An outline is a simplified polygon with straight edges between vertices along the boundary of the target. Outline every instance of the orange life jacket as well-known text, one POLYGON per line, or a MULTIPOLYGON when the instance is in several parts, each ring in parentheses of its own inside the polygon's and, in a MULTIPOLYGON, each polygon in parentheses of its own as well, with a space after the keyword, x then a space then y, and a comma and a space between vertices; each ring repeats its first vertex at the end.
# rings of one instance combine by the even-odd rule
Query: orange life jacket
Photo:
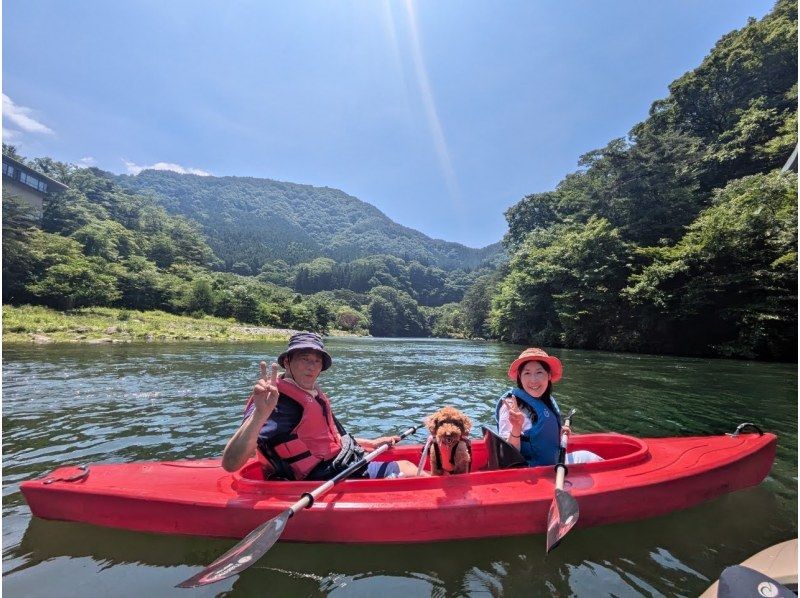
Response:
MULTIPOLYGON (((455 443, 451 449, 450 456, 450 469, 445 468, 443 461, 442 461, 440 449, 438 445, 434 440, 433 447, 436 455, 436 459, 441 469, 451 474, 455 466, 455 458, 458 446, 461 441, 466 442, 467 451, 471 458, 472 454, 471 441, 469 437, 465 436, 461 436, 458 442, 455 443)), ((471 462, 467 469, 467 473, 469 473, 471 469, 471 462)))
POLYGON ((290 473, 294 480, 302 480, 321 462, 331 460, 337 456, 342 448, 341 435, 334 419, 328 397, 319 390, 316 397, 291 382, 279 378, 278 387, 280 395, 296 402, 302 409, 302 415, 298 424, 289 434, 278 437, 272 442, 268 442, 265 447, 270 454, 264 455, 261 450, 257 451, 259 459, 267 472, 290 473), (276 463, 276 456, 281 462, 276 463))

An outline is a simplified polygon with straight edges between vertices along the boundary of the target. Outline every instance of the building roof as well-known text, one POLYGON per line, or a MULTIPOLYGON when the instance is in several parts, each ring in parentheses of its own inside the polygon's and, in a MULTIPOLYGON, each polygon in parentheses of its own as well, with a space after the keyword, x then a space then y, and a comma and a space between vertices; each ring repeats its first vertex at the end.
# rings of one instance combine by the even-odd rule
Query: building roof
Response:
POLYGON ((48 186, 52 185, 53 190, 63 191, 69 188, 68 186, 48 176, 5 154, 2 154, 2 161, 11 165, 15 168, 28 173, 47 182, 48 186))

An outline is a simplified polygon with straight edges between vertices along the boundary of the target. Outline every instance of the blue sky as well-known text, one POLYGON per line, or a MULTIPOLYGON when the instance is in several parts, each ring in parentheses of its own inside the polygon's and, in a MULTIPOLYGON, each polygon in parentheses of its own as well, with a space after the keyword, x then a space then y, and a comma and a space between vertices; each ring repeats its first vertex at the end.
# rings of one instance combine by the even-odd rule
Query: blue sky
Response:
POLYGON ((298 2, 174 0, 111 2, 75 0, 6 0, 3 4, 3 137, 27 157, 44 156, 121 173, 154 166, 201 174, 251 176, 338 188, 376 206, 397 222, 435 237, 479 247, 500 240, 506 229, 503 212, 527 194, 551 189, 575 168, 580 155, 624 134, 645 117, 652 101, 667 96, 669 82, 697 66, 722 35, 768 13, 774 2, 757 0, 574 1, 318 1, 298 2))

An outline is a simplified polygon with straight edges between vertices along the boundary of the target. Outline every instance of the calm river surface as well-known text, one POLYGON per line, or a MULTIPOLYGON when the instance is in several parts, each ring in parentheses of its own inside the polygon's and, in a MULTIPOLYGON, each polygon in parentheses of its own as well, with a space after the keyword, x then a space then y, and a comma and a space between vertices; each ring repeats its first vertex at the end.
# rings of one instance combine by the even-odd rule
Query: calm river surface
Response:
MULTIPOLYGON (((545 559, 543 536, 413 545, 366 546, 280 543, 241 577, 198 590, 179 590, 172 587, 233 545, 234 541, 125 532, 79 524, 33 520, 17 486, 21 481, 39 476, 62 464, 215 457, 238 425, 243 403, 257 375, 259 359, 274 360, 285 343, 256 344, 5 347, 3 353, 3 588, 7 596, 365 596, 697 596, 727 567, 763 548, 797 535, 797 365, 556 350, 565 365, 565 379, 555 387, 561 407, 580 409, 572 427, 577 432, 612 430, 647 437, 731 432, 739 422, 752 421, 779 435, 778 457, 769 477, 758 487, 734 493, 692 509, 641 522, 573 530, 558 549, 545 559)), ((404 429, 445 402, 458 406, 479 423, 491 423, 496 397, 509 386, 504 371, 522 347, 490 343, 440 340, 329 339, 335 365, 320 378, 345 426, 362 436, 376 436, 404 429)))

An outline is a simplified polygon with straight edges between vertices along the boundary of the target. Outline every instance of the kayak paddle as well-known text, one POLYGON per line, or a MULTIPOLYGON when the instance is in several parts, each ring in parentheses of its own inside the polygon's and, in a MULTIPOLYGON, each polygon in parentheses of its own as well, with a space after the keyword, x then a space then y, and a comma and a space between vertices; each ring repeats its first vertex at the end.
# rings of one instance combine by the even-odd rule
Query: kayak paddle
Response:
MULTIPOLYGON (((565 463, 568 435, 565 431, 561 433, 559 455, 556 467, 556 481, 554 498, 549 509, 547 523, 547 539, 546 554, 554 549, 577 522, 579 514, 579 507, 577 501, 567 491, 563 490, 564 480, 567 470, 565 463)), ((569 427, 571 419, 577 409, 572 409, 568 414, 563 425, 569 427)))
MULTIPOLYGON (((239 573, 260 559, 279 539, 289 519, 304 509, 312 506, 315 500, 330 490, 336 484, 348 477, 388 449, 390 445, 383 444, 337 475, 309 493, 304 493, 297 502, 277 516, 260 525, 252 531, 241 541, 200 572, 180 583, 175 587, 186 588, 199 587, 217 582, 239 573)), ((419 426, 414 426, 399 435, 400 440, 415 433, 419 426)))
POLYGON ((721 598, 745 598, 749 596, 761 596, 779 598, 789 598, 797 595, 789 589, 764 573, 742 565, 736 565, 725 568, 720 576, 716 597, 721 598))

